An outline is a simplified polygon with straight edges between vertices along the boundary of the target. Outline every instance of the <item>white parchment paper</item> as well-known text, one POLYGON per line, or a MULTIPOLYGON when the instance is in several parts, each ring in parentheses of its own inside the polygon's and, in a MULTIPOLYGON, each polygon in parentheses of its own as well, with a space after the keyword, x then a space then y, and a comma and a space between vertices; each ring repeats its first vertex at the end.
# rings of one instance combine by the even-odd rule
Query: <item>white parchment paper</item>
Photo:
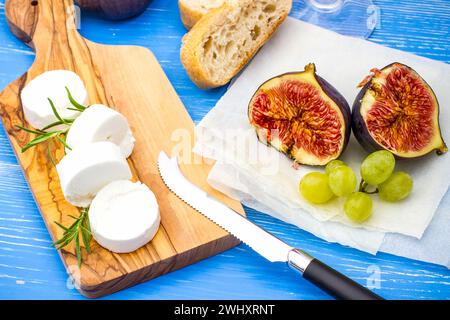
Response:
MULTIPOLYGON (((433 87, 441 106, 441 125, 444 139, 450 140, 450 95, 449 91, 450 69, 449 65, 388 48, 367 41, 342 36, 327 30, 293 19, 289 18, 281 27, 236 80, 223 97, 197 127, 197 140, 195 151, 219 161, 212 171, 209 180, 212 185, 250 206, 294 224, 326 240, 340 243, 373 253, 381 248, 385 232, 399 234, 397 238, 388 236, 395 240, 407 242, 414 247, 418 246, 419 241, 434 215, 450 183, 450 159, 448 155, 438 157, 433 154, 416 161, 399 161, 396 169, 408 171, 414 179, 414 190, 409 198, 396 204, 386 203, 374 196, 374 213, 372 219, 361 225, 353 224, 343 215, 341 198, 322 206, 311 206, 298 195, 298 182, 304 174, 319 169, 302 166, 296 171, 292 166, 292 162, 273 149, 258 143, 254 132, 248 123, 247 114, 248 101, 262 82, 281 73, 303 69, 308 62, 315 62, 319 75, 326 79, 340 91, 351 105, 359 90, 355 87, 368 73, 371 68, 384 66, 395 61, 406 64, 415 69, 433 87)), ((353 138, 342 158, 358 173, 360 163, 366 154, 353 138)), ((384 240, 388 252, 392 252, 399 247, 388 245, 390 241, 384 240)), ((447 250, 447 256, 436 263, 448 262, 450 254, 447 250)), ((450 242, 448 232, 442 241, 450 242)))

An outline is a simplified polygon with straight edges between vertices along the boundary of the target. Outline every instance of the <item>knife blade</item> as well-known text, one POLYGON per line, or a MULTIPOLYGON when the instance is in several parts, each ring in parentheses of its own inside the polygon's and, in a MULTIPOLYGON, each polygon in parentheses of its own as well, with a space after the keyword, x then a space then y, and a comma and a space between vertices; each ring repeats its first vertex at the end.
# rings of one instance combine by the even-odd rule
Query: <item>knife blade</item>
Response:
POLYGON ((158 170, 163 181, 170 191, 194 209, 239 239, 270 262, 287 262, 289 266, 303 274, 303 277, 339 299, 378 300, 382 298, 379 296, 299 249, 294 248, 276 237, 227 206, 209 195, 186 178, 181 171, 176 157, 169 158, 164 152, 160 152, 158 159, 158 170))

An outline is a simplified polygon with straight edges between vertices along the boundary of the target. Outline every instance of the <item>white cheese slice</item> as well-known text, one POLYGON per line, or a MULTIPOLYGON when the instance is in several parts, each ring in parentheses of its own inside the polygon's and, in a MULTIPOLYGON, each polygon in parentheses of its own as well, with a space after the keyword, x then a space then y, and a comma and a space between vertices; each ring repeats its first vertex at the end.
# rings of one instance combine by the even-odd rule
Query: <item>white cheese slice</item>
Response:
POLYGON ((118 146, 110 142, 98 142, 83 145, 64 156, 62 160, 56 166, 59 177, 61 187, 66 200, 75 206, 82 207, 87 207, 99 190, 112 181, 124 179, 131 179, 132 175, 128 164, 126 160, 123 156, 118 146))
MULTIPOLYGON (((75 119, 81 112, 67 109, 75 107, 70 102, 65 87, 67 86, 75 100, 79 103, 86 105, 88 101, 87 91, 81 79, 76 73, 66 70, 54 70, 45 72, 41 74, 32 80, 25 86, 21 92, 21 98, 24 114, 26 119, 34 128, 41 129, 52 123, 57 121, 50 104, 48 98, 52 100, 60 116, 69 119, 75 119)), ((62 129, 66 126, 62 125, 51 129, 62 129)))
POLYGON ((157 201, 153 193, 146 185, 139 182, 133 182, 125 180, 120 180, 112 182, 100 190, 92 202, 89 211, 89 218, 91 230, 94 238, 100 245, 113 252, 120 253, 125 253, 134 251, 149 242, 155 235, 158 229, 160 222, 160 215, 157 201))
POLYGON ((119 146, 123 155, 125 158, 129 157, 133 149, 135 140, 130 129, 126 118, 118 112, 102 104, 94 104, 88 108, 73 122, 67 135, 66 141, 69 147, 73 150, 84 144, 102 141, 109 141, 119 146))

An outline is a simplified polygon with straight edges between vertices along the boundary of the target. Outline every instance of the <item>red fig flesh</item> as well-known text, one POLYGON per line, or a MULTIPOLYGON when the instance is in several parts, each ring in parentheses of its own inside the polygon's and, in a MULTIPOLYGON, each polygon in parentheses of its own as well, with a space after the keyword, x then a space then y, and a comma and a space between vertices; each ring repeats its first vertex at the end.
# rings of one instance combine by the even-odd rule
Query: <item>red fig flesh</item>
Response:
POLYGON ((271 79, 262 84, 252 98, 249 105, 248 114, 250 123, 256 130, 259 139, 263 141, 292 158, 295 162, 310 165, 324 165, 334 159, 338 158, 347 145, 350 133, 350 108, 341 94, 327 82, 316 74, 314 64, 310 64, 305 67, 305 71, 301 72, 284 74, 271 79))
POLYGON ((357 139, 364 148, 369 151, 384 149, 388 150, 398 157, 403 158, 414 158, 422 156, 434 150, 439 154, 445 153, 447 148, 442 138, 439 125, 439 106, 436 96, 431 88, 416 71, 405 65, 398 63, 394 63, 379 70, 373 69, 372 74, 362 82, 363 88, 358 95, 353 105, 352 120, 353 131, 357 139))

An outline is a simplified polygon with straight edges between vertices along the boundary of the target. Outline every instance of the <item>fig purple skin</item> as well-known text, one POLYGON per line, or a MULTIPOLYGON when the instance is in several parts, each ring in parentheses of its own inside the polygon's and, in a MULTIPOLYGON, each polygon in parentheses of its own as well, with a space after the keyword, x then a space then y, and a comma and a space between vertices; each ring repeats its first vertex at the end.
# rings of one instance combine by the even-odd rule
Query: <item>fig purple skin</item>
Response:
POLYGON ((366 151, 370 153, 379 150, 383 149, 371 136, 368 130, 360 111, 361 105, 361 101, 370 86, 370 80, 360 91, 355 99, 354 103, 352 107, 352 118, 351 120, 352 130, 356 138, 359 143, 366 151))
POLYGON ((344 142, 341 154, 344 152, 348 144, 351 133, 351 110, 349 105, 345 98, 337 90, 337 89, 324 79, 316 74, 315 75, 316 79, 320 85, 322 89, 336 104, 339 108, 343 116, 345 124, 346 130, 345 129, 346 134, 345 135, 344 142))

